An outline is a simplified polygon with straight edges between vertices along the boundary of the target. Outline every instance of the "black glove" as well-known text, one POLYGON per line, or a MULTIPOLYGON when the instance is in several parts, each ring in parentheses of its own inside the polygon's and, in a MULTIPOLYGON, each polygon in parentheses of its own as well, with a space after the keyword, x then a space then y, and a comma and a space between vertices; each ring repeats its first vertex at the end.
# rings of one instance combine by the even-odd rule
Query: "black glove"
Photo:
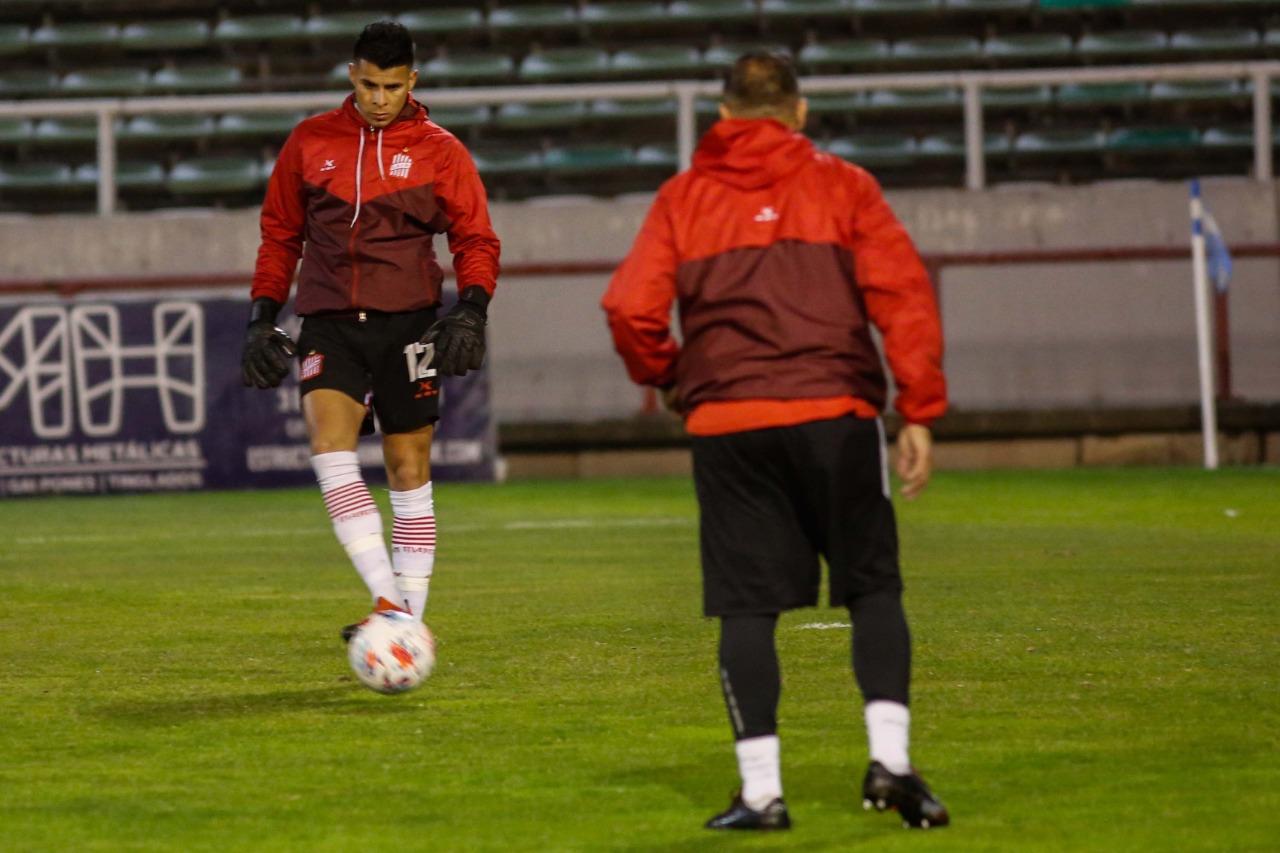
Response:
POLYGON ((435 351, 434 365, 441 375, 462 376, 469 370, 477 370, 482 366, 485 354, 485 336, 486 314, 489 295, 482 287, 472 285, 464 289, 454 307, 430 327, 422 339, 423 343, 434 345, 435 351))
POLYGON ((294 342, 284 331, 274 324, 283 305, 263 296, 253 301, 242 357, 242 378, 244 385, 264 389, 277 387, 289 373, 292 360, 296 353, 294 342))

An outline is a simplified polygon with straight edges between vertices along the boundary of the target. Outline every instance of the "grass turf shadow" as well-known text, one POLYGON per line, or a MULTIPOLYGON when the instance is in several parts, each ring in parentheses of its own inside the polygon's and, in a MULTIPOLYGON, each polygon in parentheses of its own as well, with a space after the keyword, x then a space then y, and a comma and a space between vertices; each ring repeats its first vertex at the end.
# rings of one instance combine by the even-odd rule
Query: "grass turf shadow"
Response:
POLYGON ((93 710, 93 715, 112 722, 141 726, 166 726, 194 721, 232 717, 288 715, 304 711, 326 710, 343 714, 373 717, 388 717, 422 712, 412 693, 396 696, 381 696, 365 690, 352 683, 337 683, 332 686, 251 694, 123 701, 105 704, 93 710))

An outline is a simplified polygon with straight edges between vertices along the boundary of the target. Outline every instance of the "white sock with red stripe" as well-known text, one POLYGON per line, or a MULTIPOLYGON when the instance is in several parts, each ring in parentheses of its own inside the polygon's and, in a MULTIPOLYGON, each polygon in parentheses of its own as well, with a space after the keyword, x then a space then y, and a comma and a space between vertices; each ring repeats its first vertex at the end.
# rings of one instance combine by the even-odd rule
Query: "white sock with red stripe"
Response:
POLYGON ((403 600, 407 602, 410 612, 422 621, 434 562, 436 542, 436 522, 434 511, 432 482, 418 488, 406 491, 390 491, 393 514, 392 556, 395 578, 403 600))
POLYGON ((374 601, 383 598, 399 604, 403 599, 398 591, 383 536, 381 516, 362 477, 356 453, 351 450, 312 455, 311 461, 338 540, 347 552, 353 564, 368 587, 374 601))

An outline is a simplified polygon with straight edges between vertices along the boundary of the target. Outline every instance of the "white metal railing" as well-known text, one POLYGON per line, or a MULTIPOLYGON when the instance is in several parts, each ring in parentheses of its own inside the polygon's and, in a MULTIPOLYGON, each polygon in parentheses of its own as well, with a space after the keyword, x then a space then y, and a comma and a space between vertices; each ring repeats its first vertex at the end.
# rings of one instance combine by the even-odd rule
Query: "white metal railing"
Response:
MULTIPOLYGON (((950 88, 962 90, 967 189, 981 189, 985 183, 982 89, 1045 85, 1235 79, 1251 81, 1252 90, 1254 177, 1269 182, 1274 175, 1270 81, 1280 78, 1280 61, 1263 61, 997 71, 971 71, 807 77, 800 81, 804 94, 904 89, 950 88)), ((116 118, 127 115, 324 109, 333 106, 340 93, 325 91, 312 93, 22 101, 0 103, 0 116, 37 117, 97 116, 98 212, 104 215, 115 211, 116 118)), ((596 99, 639 100, 674 98, 677 106, 676 129, 679 168, 689 165, 696 141, 696 98, 720 94, 720 81, 673 81, 427 89, 421 93, 431 106, 463 106, 521 102, 525 103, 596 99)))

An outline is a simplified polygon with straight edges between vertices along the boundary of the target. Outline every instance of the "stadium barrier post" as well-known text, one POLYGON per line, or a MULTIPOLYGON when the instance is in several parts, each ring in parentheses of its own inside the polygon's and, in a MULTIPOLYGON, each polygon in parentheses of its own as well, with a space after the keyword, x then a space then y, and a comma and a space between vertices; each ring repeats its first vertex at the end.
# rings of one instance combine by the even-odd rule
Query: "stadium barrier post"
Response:
POLYGON ((683 171, 690 167, 696 142, 696 115, 695 102, 696 88, 688 83, 677 83, 676 87, 677 105, 677 136, 678 170, 683 171))
POLYGON ((981 85, 979 79, 967 75, 963 85, 964 105, 963 103, 966 165, 966 188, 972 190, 984 189, 985 184, 985 162, 983 120, 981 101, 981 85))
POLYGON ((116 205, 116 146, 114 122, 115 112, 107 108, 100 108, 97 114, 97 164, 98 170, 97 193, 98 215, 105 216, 114 214, 116 205))
POLYGON ((1209 298, 1209 279, 1208 275, 1199 180, 1193 179, 1190 185, 1190 212, 1192 228, 1191 244, 1192 252, 1193 278, 1203 449, 1203 462, 1205 470, 1216 470, 1218 466, 1216 406, 1214 397, 1213 356, 1210 339, 1209 298))
POLYGON ((1270 181, 1273 176, 1273 166, 1271 108, 1270 77, 1265 68, 1256 66, 1251 74, 1253 91, 1254 170, 1257 181, 1270 181))

